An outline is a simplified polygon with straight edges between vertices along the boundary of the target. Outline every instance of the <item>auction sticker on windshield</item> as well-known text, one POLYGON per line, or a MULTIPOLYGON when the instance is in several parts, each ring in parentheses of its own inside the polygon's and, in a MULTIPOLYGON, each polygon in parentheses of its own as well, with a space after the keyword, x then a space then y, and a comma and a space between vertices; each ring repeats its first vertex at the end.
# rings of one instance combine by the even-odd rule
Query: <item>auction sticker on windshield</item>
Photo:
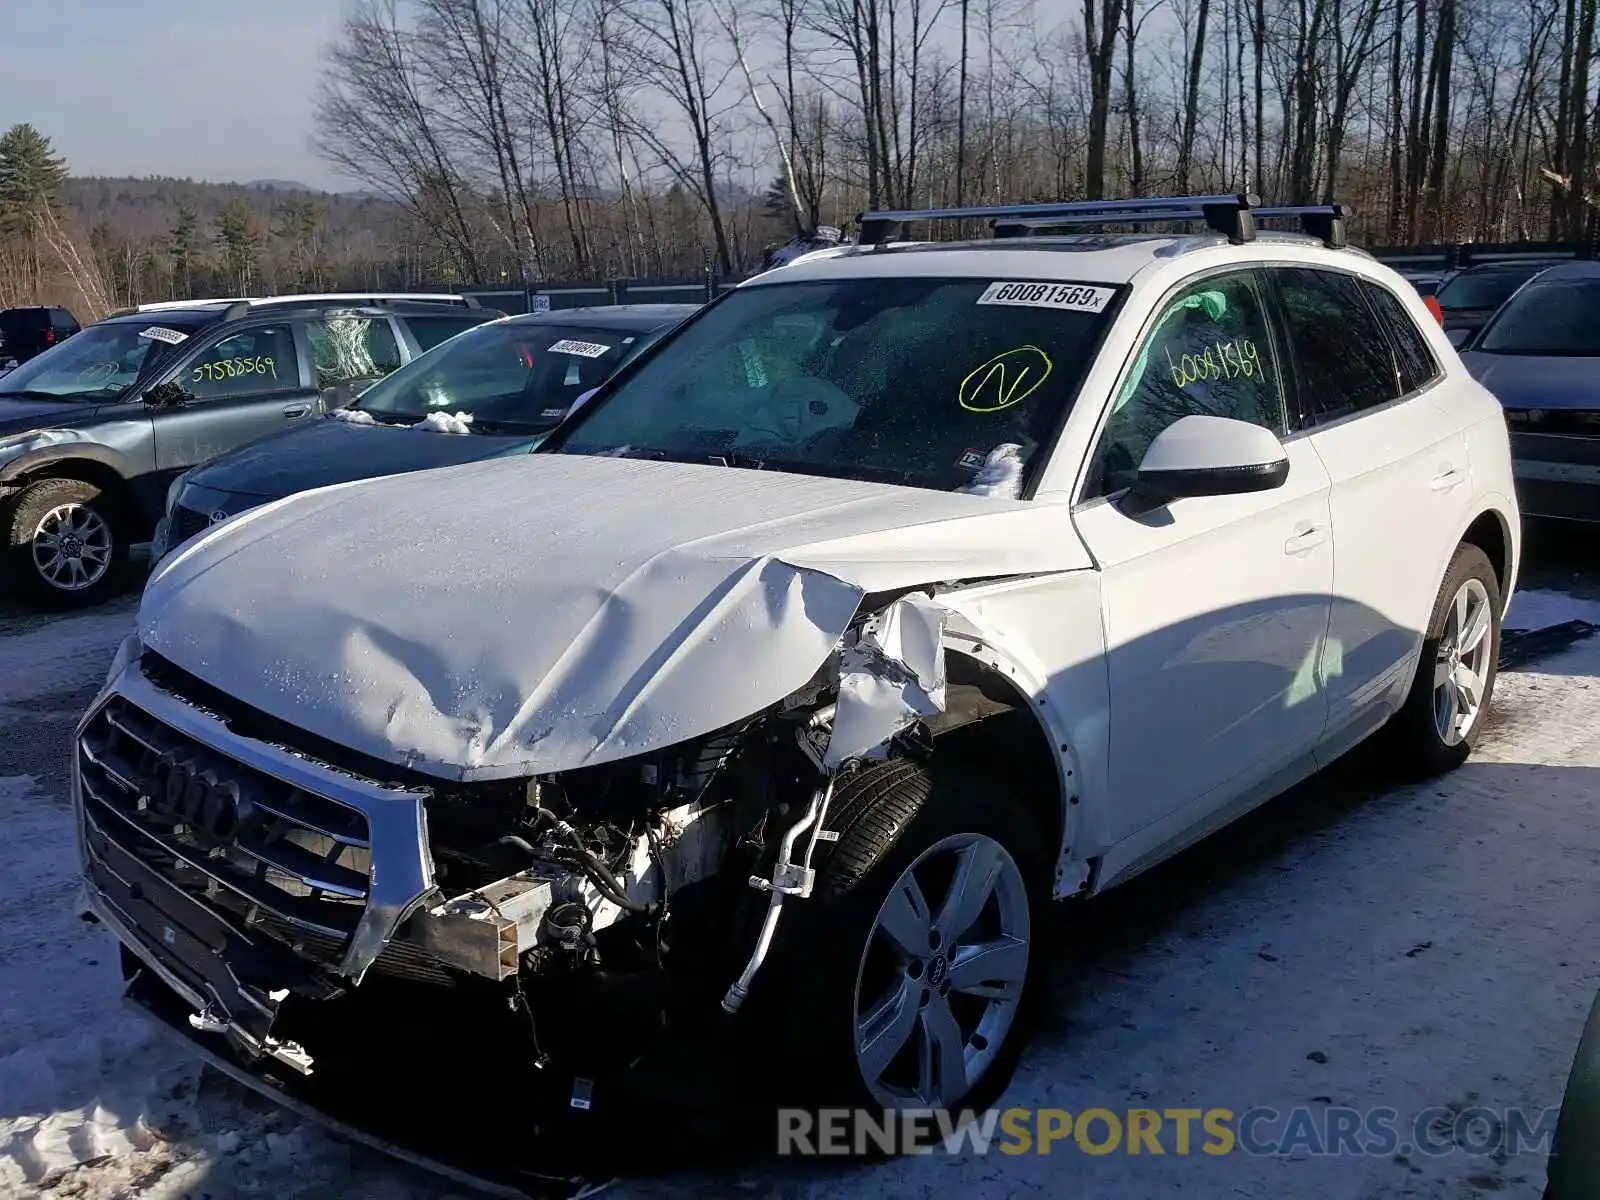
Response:
POLYGON ((155 326, 141 330, 137 336, 141 338, 161 341, 168 344, 175 345, 187 340, 188 335, 180 331, 165 327, 155 326))
POLYGON ((594 359, 604 356, 612 348, 606 345, 578 340, 563 339, 553 343, 549 348, 550 352, 568 354, 594 359))
POLYGON ((976 302, 981 305, 1001 305, 1039 307, 1095 312, 1103 311, 1114 294, 1115 288, 1075 284, 1058 284, 1031 282, 995 282, 990 285, 976 302))

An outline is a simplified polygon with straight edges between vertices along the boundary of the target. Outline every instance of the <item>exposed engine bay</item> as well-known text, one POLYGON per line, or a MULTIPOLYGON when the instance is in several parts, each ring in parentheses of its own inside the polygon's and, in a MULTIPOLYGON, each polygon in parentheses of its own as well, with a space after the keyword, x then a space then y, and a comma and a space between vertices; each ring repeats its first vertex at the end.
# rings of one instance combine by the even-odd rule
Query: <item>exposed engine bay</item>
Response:
MULTIPOLYGON (((135 997, 196 1037, 314 1096, 342 1079, 368 1092, 375 1078, 370 1058, 406 1046, 393 1087, 426 1077, 431 1090, 484 1066, 486 1045, 501 1068, 528 1067, 568 1109, 584 1110, 671 1032, 696 1030, 740 1010, 773 944, 784 906, 810 897, 819 845, 837 837, 826 825, 835 779, 866 759, 929 754, 936 736, 1007 710, 1009 703, 972 680, 947 680, 942 643, 945 609, 919 591, 861 613, 809 684, 731 728, 620 761, 521 779, 435 784, 421 801, 428 887, 394 920, 391 934, 359 959, 313 928, 344 881, 366 877, 373 897, 388 868, 376 834, 341 833, 333 819, 228 777, 227 746, 168 751, 153 718, 115 692, 85 722, 79 745, 90 910, 122 936, 135 997), (265 874, 295 874, 296 906, 280 914, 223 871, 241 853, 265 874), (111 795, 125 783, 133 804, 111 795)), ((147 656, 139 672, 201 710, 223 699, 184 689, 147 656)), ((230 718, 228 728, 267 740, 272 731, 230 718)))

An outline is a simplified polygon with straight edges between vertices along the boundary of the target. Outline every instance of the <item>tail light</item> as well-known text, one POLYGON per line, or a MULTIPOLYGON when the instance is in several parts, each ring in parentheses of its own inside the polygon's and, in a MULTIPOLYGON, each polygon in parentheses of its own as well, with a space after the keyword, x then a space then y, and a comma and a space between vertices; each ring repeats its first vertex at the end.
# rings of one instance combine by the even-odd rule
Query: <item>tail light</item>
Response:
POLYGON ((56 334, 54 328, 47 328, 45 332, 45 343, 47 346, 55 344, 56 339, 56 334))
POLYGON ((1425 306, 1443 328, 1444 323, 1444 317, 1442 308, 1437 299, 1433 296, 1426 296, 1423 301, 1425 306))

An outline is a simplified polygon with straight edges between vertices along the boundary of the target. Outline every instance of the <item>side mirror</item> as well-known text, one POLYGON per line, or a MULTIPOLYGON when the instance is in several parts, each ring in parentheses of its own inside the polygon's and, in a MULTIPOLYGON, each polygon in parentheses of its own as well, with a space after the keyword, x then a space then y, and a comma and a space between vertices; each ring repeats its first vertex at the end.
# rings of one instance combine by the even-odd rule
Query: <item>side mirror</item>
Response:
POLYGON ((1446 329, 1446 336, 1452 346, 1458 350, 1464 349, 1470 342, 1473 336, 1473 330, 1462 328, 1446 329))
POLYGON ((1290 466, 1283 444, 1270 430, 1236 419, 1191 414, 1178 420, 1158 434, 1146 452, 1129 495, 1142 503, 1147 510, 1182 498, 1241 494, 1271 490, 1284 485, 1290 466))
POLYGON ((145 391, 142 398, 145 405, 152 408, 171 408, 184 406, 193 400, 194 396, 175 381, 169 381, 151 387, 145 391))

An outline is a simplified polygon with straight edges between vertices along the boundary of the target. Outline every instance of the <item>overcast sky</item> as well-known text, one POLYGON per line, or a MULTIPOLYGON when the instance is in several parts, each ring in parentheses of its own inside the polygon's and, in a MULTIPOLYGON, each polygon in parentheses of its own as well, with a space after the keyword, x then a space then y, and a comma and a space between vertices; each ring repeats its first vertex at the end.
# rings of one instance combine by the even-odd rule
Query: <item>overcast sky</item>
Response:
POLYGON ((22 121, 35 124, 67 159, 72 173, 82 175, 167 175, 219 181, 286 179, 334 189, 357 186, 337 179, 319 160, 310 146, 312 100, 322 54, 345 10, 343 0, 0 0, 0 128, 22 121))

